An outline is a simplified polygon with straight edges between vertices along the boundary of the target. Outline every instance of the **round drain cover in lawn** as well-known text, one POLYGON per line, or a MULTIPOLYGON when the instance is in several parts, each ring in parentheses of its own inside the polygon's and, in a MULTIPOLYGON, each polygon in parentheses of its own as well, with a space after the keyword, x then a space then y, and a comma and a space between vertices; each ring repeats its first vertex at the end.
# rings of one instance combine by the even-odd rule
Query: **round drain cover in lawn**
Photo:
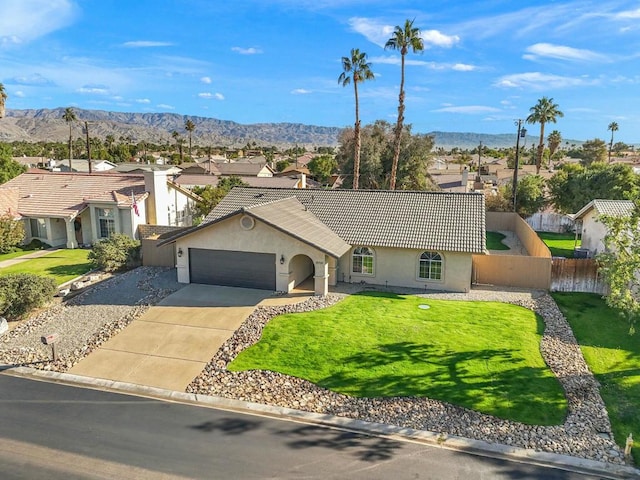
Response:
POLYGON ((420 304, 418 307, 418 308, 423 309, 430 309, 430 306, 426 304, 420 304))

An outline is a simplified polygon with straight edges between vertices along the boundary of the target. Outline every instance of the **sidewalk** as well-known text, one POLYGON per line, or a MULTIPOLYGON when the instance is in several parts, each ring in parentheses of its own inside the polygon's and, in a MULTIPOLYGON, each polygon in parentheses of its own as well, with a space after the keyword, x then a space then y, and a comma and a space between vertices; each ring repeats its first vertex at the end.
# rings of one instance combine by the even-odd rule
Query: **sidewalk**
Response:
POLYGON ((4 268, 24 262, 28 260, 41 257, 62 249, 61 248, 50 248, 43 250, 37 250, 22 256, 16 258, 0 261, 0 268, 4 268))

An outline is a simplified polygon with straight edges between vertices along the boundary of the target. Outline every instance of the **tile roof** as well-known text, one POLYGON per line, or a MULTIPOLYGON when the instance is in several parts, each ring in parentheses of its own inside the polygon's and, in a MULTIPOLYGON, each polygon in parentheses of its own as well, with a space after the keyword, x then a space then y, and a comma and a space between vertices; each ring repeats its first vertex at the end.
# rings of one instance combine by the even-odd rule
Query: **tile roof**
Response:
POLYGON ((594 208, 598 214, 616 217, 627 216, 634 210, 634 202, 627 200, 615 200, 595 199, 589 203, 575 214, 573 219, 579 219, 594 208))
POLYGON ((425 249, 474 253, 483 253, 485 248, 485 217, 484 198, 483 194, 400 191, 356 190, 328 190, 278 189, 235 187, 205 218, 203 225, 248 207, 294 196, 324 224, 347 243, 354 245, 425 249))
POLYGON ((138 202, 146 198, 144 179, 143 175, 133 175, 110 173, 87 174, 83 173, 35 172, 26 172, 0 186, 0 190, 9 189, 19 189, 18 213, 23 216, 38 217, 57 217, 72 218, 87 207, 88 202, 101 202, 115 204, 120 206, 131 205, 131 193, 133 192, 138 202))
MULTIPOLYGON (((294 188, 300 180, 296 177, 292 178, 287 176, 279 177, 267 177, 245 176, 238 177, 248 185, 253 187, 294 188)), ((216 175, 202 174, 190 174, 181 174, 174 178, 174 182, 180 185, 187 186, 204 186, 209 185, 216 186, 221 177, 216 175)))
POLYGON ((270 170, 265 163, 254 163, 234 162, 232 163, 217 163, 211 166, 218 170, 220 175, 236 175, 243 176, 241 175, 250 176, 252 175, 257 176, 264 169, 270 170))
POLYGON ((12 188, 9 187, 5 188, 0 188, 0 216, 8 215, 15 219, 20 218, 19 209, 18 211, 19 195, 20 191, 19 188, 12 188))
POLYGON ((243 212, 260 220, 336 258, 340 257, 352 247, 343 240, 324 224, 319 219, 294 197, 289 197, 280 200, 251 206, 242 209, 243 212))

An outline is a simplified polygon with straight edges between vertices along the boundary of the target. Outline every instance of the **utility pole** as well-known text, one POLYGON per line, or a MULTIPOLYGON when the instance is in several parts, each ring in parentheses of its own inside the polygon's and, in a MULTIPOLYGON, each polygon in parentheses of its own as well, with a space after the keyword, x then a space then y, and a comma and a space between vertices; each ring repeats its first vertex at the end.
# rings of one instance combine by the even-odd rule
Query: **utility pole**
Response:
POLYGON ((522 128, 522 124, 523 120, 519 119, 516 121, 517 127, 517 135, 515 156, 515 160, 513 180, 513 192, 512 196, 513 202, 513 211, 517 213, 517 185, 518 181, 519 159, 519 142, 520 138, 526 136, 526 129, 522 128))
POLYGON ((92 172, 91 152, 90 145, 90 139, 88 123, 86 120, 84 123, 85 124, 86 142, 87 150, 88 162, 88 166, 89 174, 93 173, 92 172))

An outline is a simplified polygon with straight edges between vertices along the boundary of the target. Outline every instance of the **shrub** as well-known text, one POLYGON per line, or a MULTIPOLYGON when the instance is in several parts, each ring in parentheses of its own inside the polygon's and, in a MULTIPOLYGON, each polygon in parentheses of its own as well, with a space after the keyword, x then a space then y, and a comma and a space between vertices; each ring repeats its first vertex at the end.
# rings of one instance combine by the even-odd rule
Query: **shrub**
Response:
POLYGON ((23 243, 25 236, 24 223, 20 220, 16 220, 8 215, 2 215, 0 218, 0 253, 7 253, 12 251, 16 247, 23 243))
POLYGON ((105 271, 110 272, 134 268, 140 264, 140 242, 120 233, 112 234, 108 239, 101 240, 94 245, 88 257, 94 266, 105 271))
POLYGON ((0 277, 0 315, 12 319, 17 319, 35 308, 41 307, 47 303, 57 291, 57 287, 53 278, 27 273, 18 273, 16 274, 8 274, 0 277))

